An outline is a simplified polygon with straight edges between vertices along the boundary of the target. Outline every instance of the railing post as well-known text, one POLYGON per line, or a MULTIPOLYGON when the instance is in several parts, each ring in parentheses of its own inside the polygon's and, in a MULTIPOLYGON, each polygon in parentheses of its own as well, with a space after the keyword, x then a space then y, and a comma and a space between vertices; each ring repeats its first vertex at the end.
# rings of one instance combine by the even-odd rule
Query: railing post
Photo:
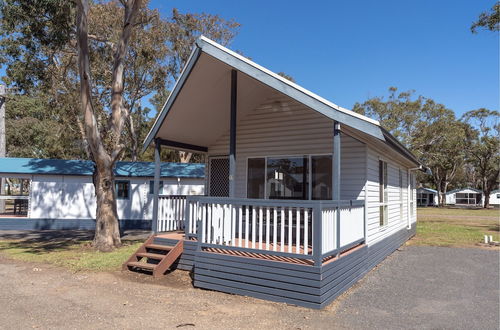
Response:
POLYGON ((154 184, 153 191, 154 198, 153 203, 152 228, 152 234, 156 234, 158 230, 158 217, 159 195, 159 186, 161 167, 161 161, 160 157, 161 147, 159 140, 155 140, 155 153, 154 151, 155 159, 154 184))
POLYGON ((190 208, 190 203, 189 196, 186 196, 185 210, 184 229, 185 233, 185 237, 188 238, 190 234, 191 215, 190 208))
POLYGON ((313 258, 315 266, 322 266, 322 222, 322 204, 323 203, 319 202, 313 206, 312 218, 313 222, 312 224, 313 230, 313 258))

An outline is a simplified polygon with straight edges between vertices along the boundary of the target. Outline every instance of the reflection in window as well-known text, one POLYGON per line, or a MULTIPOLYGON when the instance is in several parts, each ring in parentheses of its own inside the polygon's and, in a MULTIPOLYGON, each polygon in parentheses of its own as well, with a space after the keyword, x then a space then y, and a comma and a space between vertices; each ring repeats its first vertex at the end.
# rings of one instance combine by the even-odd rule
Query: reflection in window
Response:
POLYGON ((308 170, 308 157, 291 157, 289 158, 267 158, 267 193, 269 199, 308 199, 308 180, 307 176, 308 170))
POLYGON ((116 195, 117 199, 129 199, 129 190, 130 182, 128 181, 117 180, 116 182, 115 180, 115 187, 116 195))
POLYGON ((248 161, 247 186, 247 198, 264 198, 265 194, 265 158, 249 158, 248 161))
POLYGON ((332 200, 332 157, 329 155, 322 156, 311 156, 312 176, 312 200, 332 200))

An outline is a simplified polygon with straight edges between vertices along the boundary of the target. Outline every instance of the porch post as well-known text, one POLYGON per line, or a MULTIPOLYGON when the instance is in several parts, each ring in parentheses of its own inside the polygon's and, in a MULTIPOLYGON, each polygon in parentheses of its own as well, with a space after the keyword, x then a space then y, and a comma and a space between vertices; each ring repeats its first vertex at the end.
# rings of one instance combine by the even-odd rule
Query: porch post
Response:
MULTIPOLYGON (((340 191, 341 169, 341 132, 340 123, 334 121, 333 144, 332 171, 332 198, 335 202, 340 200, 340 191)), ((337 207, 336 218, 336 237, 337 257, 340 253, 340 239, 341 235, 340 220, 340 209, 341 208, 337 207)))
POLYGON ((159 194, 159 186, 161 166, 160 154, 161 150, 161 144, 157 138, 155 141, 155 153, 154 151, 155 158, 155 162, 154 183, 153 192, 154 196, 153 203, 152 229, 152 233, 155 234, 158 232, 158 216, 159 194))
POLYGON ((235 197, 235 185, 236 163, 236 127, 237 105, 237 71, 233 69, 231 72, 231 89, 230 112, 230 132, 229 155, 229 197, 235 197))

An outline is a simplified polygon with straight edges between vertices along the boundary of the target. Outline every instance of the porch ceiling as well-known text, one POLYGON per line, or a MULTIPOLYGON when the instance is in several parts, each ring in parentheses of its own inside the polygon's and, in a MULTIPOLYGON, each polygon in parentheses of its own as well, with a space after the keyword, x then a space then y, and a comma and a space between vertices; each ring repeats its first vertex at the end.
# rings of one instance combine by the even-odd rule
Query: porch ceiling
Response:
MULTIPOLYGON (((159 129, 156 137, 163 139, 194 145, 206 147, 215 143, 217 139, 229 130, 230 120, 230 95, 231 73, 232 67, 205 53, 201 53, 189 76, 168 112, 168 116, 159 129)), ((238 117, 240 118, 270 97, 275 91, 243 73, 238 72, 237 109, 238 117)))

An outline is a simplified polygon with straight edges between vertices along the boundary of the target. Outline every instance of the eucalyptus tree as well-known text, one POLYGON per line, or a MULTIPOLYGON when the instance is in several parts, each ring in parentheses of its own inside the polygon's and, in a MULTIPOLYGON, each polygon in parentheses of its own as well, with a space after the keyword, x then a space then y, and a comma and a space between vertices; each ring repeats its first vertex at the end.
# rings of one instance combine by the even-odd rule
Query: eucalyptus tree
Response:
POLYGON ((472 33, 477 33, 477 28, 481 28, 489 30, 493 32, 500 31, 500 3, 497 1, 493 6, 489 12, 484 12, 479 15, 478 20, 473 23, 470 28, 472 33))
POLYGON ((157 10, 149 9, 146 1, 128 0, 95 2, 84 0, 73 1, 57 0, 5 0, 1 5, 0 36, 0 63, 5 64, 7 76, 2 79, 9 85, 15 86, 26 95, 45 95, 49 98, 45 104, 59 117, 67 118, 68 131, 74 131, 80 140, 88 157, 95 162, 94 181, 97 203, 96 232, 93 245, 100 250, 109 250, 121 244, 117 219, 113 169, 115 162, 125 154, 134 160, 138 158, 139 144, 152 121, 146 109, 139 103, 146 96, 165 92, 180 70, 184 56, 184 43, 203 33, 215 39, 220 38, 229 42, 236 33, 237 23, 230 23, 215 15, 203 14, 181 14, 177 12, 178 17, 164 19, 157 10))
POLYGON ((440 196, 440 204, 444 205, 444 197, 449 186, 453 181, 465 162, 465 148, 467 141, 465 132, 467 126, 455 118, 454 112, 443 105, 422 96, 414 97, 414 91, 397 92, 397 88, 389 87, 389 97, 375 97, 354 105, 353 110, 376 119, 408 148, 432 170, 432 181, 440 196))
POLYGON ((490 193, 499 185, 500 165, 500 133, 499 112, 490 110, 483 108, 470 111, 463 115, 462 121, 470 125, 467 133, 469 141, 466 156, 467 160, 472 166, 478 179, 479 185, 485 196, 484 207, 489 208, 489 199, 490 193))

